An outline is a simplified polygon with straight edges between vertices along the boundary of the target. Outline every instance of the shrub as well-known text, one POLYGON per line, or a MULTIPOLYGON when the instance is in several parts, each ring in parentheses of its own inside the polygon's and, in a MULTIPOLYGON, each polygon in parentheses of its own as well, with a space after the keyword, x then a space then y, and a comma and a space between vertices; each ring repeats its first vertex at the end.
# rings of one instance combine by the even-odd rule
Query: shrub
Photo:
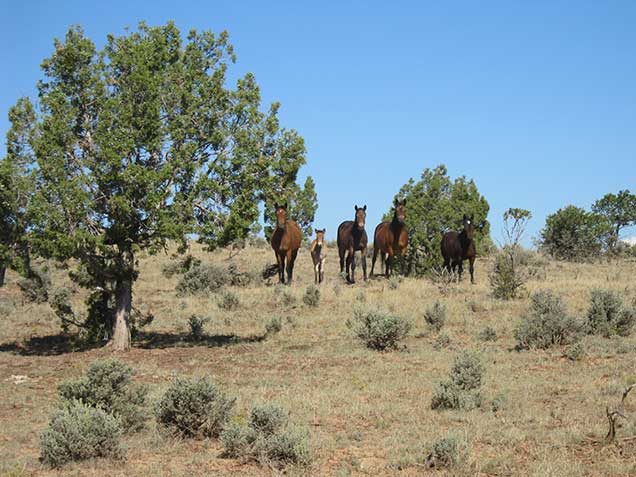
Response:
POLYGON ((167 263, 162 266, 162 273, 165 277, 170 278, 177 274, 183 274, 194 268, 201 266, 201 260, 189 254, 179 260, 174 260, 167 263))
POLYGON ((187 437, 214 437, 218 436, 228 421, 236 399, 228 398, 215 384, 206 377, 195 379, 187 379, 176 377, 169 386, 155 407, 155 414, 158 422, 176 435, 187 437))
POLYGON ((98 457, 122 458, 124 454, 120 441, 122 431, 119 421, 104 410, 79 401, 71 401, 67 405, 53 413, 48 428, 43 431, 40 437, 41 458, 44 463, 52 467, 58 467, 68 462, 98 457))
POLYGON ((254 281, 254 274, 247 272, 241 272, 238 267, 235 263, 230 263, 227 270, 230 285, 240 287, 245 287, 254 281))
POLYGON ((621 297, 616 291, 596 289, 591 292, 591 297, 590 306, 587 313, 587 321, 589 332, 607 337, 614 335, 629 336, 633 329, 636 319, 636 310, 625 307, 621 297))
POLYGON ((441 330, 445 323, 447 315, 446 306, 438 301, 436 301, 431 307, 427 308, 424 312, 424 319, 432 328, 438 332, 441 330))
POLYGON ((355 308, 353 314, 353 319, 349 319, 346 324, 355 334, 360 339, 365 343, 367 347, 376 350, 398 349, 398 344, 409 332, 412 324, 399 316, 390 313, 379 308, 355 308))
POLYGON ((303 302, 307 305, 311 307, 318 307, 320 300, 320 291, 318 287, 314 284, 310 284, 306 289, 305 293, 303 297, 303 302))
POLYGON ((495 341, 499 338, 498 337, 496 330, 492 327, 490 326, 486 326, 485 328, 481 330, 478 336, 480 340, 485 341, 495 341))
POLYGON ((177 284, 176 289, 177 293, 182 296, 187 295, 192 295, 219 291, 222 287, 230 282, 230 277, 227 271, 217 266, 204 264, 190 268, 185 272, 177 284))
POLYGON ((469 351, 465 351, 456 357, 448 380, 440 382, 434 392, 431 404, 431 409, 458 409, 469 410, 481 406, 482 402, 482 397, 479 390, 481 386, 484 368, 480 358, 477 354, 469 351))
POLYGON ((278 305, 286 306, 291 306, 295 305, 296 301, 296 297, 291 293, 286 286, 282 285, 277 285, 274 289, 274 296, 275 300, 278 305))
POLYGON ((367 299, 366 293, 362 290, 361 290, 356 293, 355 300, 360 303, 366 303, 367 299))
POLYGON ((531 302, 528 310, 514 330, 514 335, 518 342, 518 348, 523 349, 537 348, 546 349, 556 345, 562 345, 574 343, 580 338, 582 328, 575 318, 568 315, 566 306, 562 298, 556 295, 551 290, 545 290, 534 293, 531 297, 531 302))
POLYGON ((205 323, 210 320, 207 318, 201 317, 193 313, 188 319, 188 324, 190 328, 190 335, 192 339, 196 341, 200 341, 203 337, 205 333, 204 332, 205 323))
POLYGON ((443 348, 447 348, 451 346, 452 342, 451 338, 450 337, 447 333, 440 333, 437 337, 433 345, 433 346, 435 350, 439 350, 443 348))
POLYGON ((389 289, 394 290, 398 289, 401 282, 401 277, 396 275, 393 275, 389 278, 388 283, 389 289))
POLYGON ((68 402, 80 401, 89 406, 99 408, 112 415, 121 423, 122 429, 126 432, 133 432, 142 428, 147 417, 145 407, 147 391, 146 387, 134 384, 131 379, 135 372, 131 367, 116 359, 96 360, 90 365, 85 376, 80 378, 63 382, 58 387, 58 392, 62 399, 68 402))
POLYGON ((270 319, 265 326, 266 335, 272 335, 277 333, 281 331, 282 329, 282 321, 280 317, 276 316, 270 319))
POLYGON ((575 361, 581 360, 585 354, 585 348, 581 342, 577 342, 566 349, 564 356, 570 360, 575 361))
POLYGON ((494 297, 499 299, 508 300, 516 298, 523 289, 524 284, 527 279, 527 274, 517 261, 517 257, 514 251, 504 249, 496 255, 493 269, 489 277, 492 292, 494 297))
POLYGON ((219 298, 217 303, 220 308, 228 311, 237 309, 239 307, 240 303, 238 296, 230 290, 224 290, 221 294, 219 298))
POLYGON ((426 459, 427 466, 431 468, 451 468, 456 466, 463 460, 464 460, 468 451, 467 444, 454 435, 450 435, 433 443, 430 447, 429 453, 426 459))
POLYGON ((51 282, 48 274, 41 270, 32 269, 29 277, 18 280, 17 284, 24 296, 29 302, 38 303, 43 303, 47 302, 49 297, 48 290, 51 286, 51 282))
POLYGON ((241 426, 233 424, 223 431, 220 437, 224 450, 224 456, 278 466, 289 464, 307 465, 310 461, 310 455, 306 433, 289 423, 288 413, 280 407, 272 405, 255 406, 251 411, 247 426, 241 426))
POLYGON ((495 413, 503 409, 507 406, 508 400, 508 399, 507 395, 503 393, 499 393, 492 399, 491 404, 491 411, 495 413))

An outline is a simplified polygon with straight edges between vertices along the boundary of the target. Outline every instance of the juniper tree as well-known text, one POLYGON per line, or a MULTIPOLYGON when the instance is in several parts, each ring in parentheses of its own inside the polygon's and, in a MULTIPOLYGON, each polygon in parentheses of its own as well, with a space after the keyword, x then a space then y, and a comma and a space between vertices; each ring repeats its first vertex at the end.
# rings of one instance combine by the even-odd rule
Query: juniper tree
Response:
POLYGON ((315 194, 296 184, 298 170, 305 162, 305 143, 297 131, 282 129, 277 118, 279 104, 274 102, 266 113, 261 111, 260 92, 252 73, 238 79, 234 88, 228 87, 227 70, 236 59, 227 34, 191 31, 184 39, 172 22, 155 28, 141 23, 137 30, 120 36, 110 35, 100 51, 78 26, 70 28, 63 41, 55 40, 53 54, 42 62, 44 77, 38 84, 39 110, 30 129, 13 122, 13 127, 28 136, 33 153, 32 169, 38 181, 30 207, 33 219, 30 229, 31 239, 39 254, 63 260, 73 257, 79 261, 82 272, 74 275, 82 285, 103 291, 98 301, 104 322, 113 324, 108 338, 114 349, 129 349, 131 340, 129 319, 132 306, 132 286, 138 275, 137 259, 141 251, 155 252, 165 247, 170 239, 184 245, 188 234, 194 233, 212 249, 243 238, 258 227, 259 203, 266 206, 282 194, 300 203, 309 200, 308 211, 315 210, 315 194))
POLYGON ((631 226, 636 224, 636 194, 632 194, 627 190, 623 190, 615 194, 609 193, 595 202, 592 206, 592 211, 606 220, 609 229, 608 236, 608 247, 611 251, 615 250, 618 244, 619 236, 621 229, 631 226))

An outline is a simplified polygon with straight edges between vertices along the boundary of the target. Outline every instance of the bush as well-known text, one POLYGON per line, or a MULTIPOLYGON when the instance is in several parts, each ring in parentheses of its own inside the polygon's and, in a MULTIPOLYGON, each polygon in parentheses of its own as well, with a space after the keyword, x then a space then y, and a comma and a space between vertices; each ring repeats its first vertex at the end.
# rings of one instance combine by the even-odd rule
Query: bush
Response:
POLYGON ((431 404, 431 409, 456 409, 469 410, 481 406, 482 402, 482 397, 479 390, 481 386, 484 369, 483 365, 479 356, 473 352, 465 351, 456 357, 448 380, 440 382, 434 392, 431 404))
POLYGON ((314 284, 310 284, 306 289, 305 293, 303 297, 303 302, 307 305, 311 307, 318 307, 320 300, 320 291, 318 287, 314 284))
POLYGON ((310 461, 310 455, 306 433, 289 424, 288 413, 280 407, 271 405, 255 406, 251 411, 247 426, 243 427, 236 424, 231 425, 223 431, 220 437, 226 457, 240 458, 246 461, 256 461, 262 464, 281 466, 287 464, 307 465, 310 461))
POLYGON ((585 348, 581 342, 578 342, 568 347, 564 354, 565 357, 570 360, 575 361, 581 360, 585 354, 585 348))
POLYGON ((119 421, 110 414, 103 410, 78 401, 72 401, 52 415, 48 428, 41 433, 40 438, 41 459, 44 463, 52 467, 58 467, 70 461, 76 461, 99 457, 121 458, 124 454, 120 441, 122 431, 119 421))
POLYGON ((479 334, 478 336, 480 340, 485 341, 495 341, 499 338, 498 337, 496 330, 492 327, 490 326, 486 326, 479 334))
POLYGON ((32 269, 29 277, 18 280, 17 284, 27 301, 35 303, 43 303, 47 302, 49 297, 48 290, 51 286, 51 282, 48 274, 41 270, 32 269))
POLYGON ((177 284, 176 289, 177 293, 181 296, 215 292, 219 291, 223 286, 229 284, 231 281, 229 273, 225 270, 217 266, 204 264, 190 268, 185 272, 177 284))
POLYGON ((390 313, 379 308, 355 308, 353 314, 353 319, 349 319, 346 324, 355 334, 360 339, 365 343, 368 348, 381 351, 391 349, 398 349, 398 344, 409 332, 412 324, 399 316, 390 313))
POLYGON ((503 393, 499 393, 492 399, 491 404, 491 411, 495 413, 499 411, 504 409, 507 405, 508 403, 508 399, 507 395, 503 393))
POLYGON ((451 468, 456 466, 463 460, 464 460, 468 451, 466 443, 461 441, 458 437, 451 435, 439 440, 433 443, 430 447, 429 453, 426 462, 427 466, 431 468, 451 468))
POLYGON ((445 323, 447 315, 446 306, 438 301, 424 311, 424 319, 432 328, 438 332, 441 330, 445 323))
POLYGON ((121 361, 113 359, 95 361, 90 365, 85 376, 77 379, 63 382, 58 386, 58 392, 62 399, 70 403, 80 401, 89 406, 99 408, 112 415, 120 422, 122 429, 126 432, 134 432, 141 429, 147 416, 145 409, 147 391, 146 387, 134 384, 131 379, 134 374, 133 369, 121 361))
POLYGON ((277 333, 281 331, 282 329, 282 321, 280 317, 276 316, 270 319, 265 326, 266 335, 272 335, 277 333))
POLYGON ((238 296, 229 290, 224 290, 219 298, 217 303, 219 308, 230 311, 239 308, 240 302, 238 296))
POLYGON ((393 275, 389 278, 388 283, 389 289, 394 290, 398 289, 400 284, 402 280, 400 276, 394 275, 393 275))
POLYGON ((590 307, 587 313, 587 321, 589 332, 595 334, 607 337, 614 335, 619 335, 624 337, 630 335, 636 321, 636 310, 625 307, 622 299, 618 293, 610 290, 604 290, 598 289, 591 292, 591 298, 590 307))
POLYGON ((446 333, 440 333, 437 337, 433 345, 434 350, 439 350, 443 348, 448 348, 451 346, 452 342, 451 337, 446 333))
POLYGON ((230 399, 212 382, 206 377, 195 379, 187 379, 176 377, 169 386, 156 406, 155 413, 158 422, 176 435, 187 437, 215 437, 219 435, 228 421, 236 399, 230 399))
POLYGON ((361 290, 356 293, 355 300, 360 303, 366 303, 367 299, 366 293, 362 290, 361 290))
POLYGON ((281 305, 286 307, 295 305, 296 301, 296 298, 286 286, 282 285, 277 285, 274 289, 274 297, 276 304, 281 305))
POLYGON ((162 273, 165 277, 170 278, 177 274, 183 274, 194 268, 201 266, 201 260, 189 254, 179 260, 174 260, 167 263, 162 266, 162 273))
POLYGON ((492 291, 494 297, 500 299, 507 300, 516 298, 523 289, 524 284, 527 279, 527 275, 517 260, 516 253, 512 249, 499 252, 495 257, 495 261, 493 269, 489 277, 492 291))
POLYGON ((190 335, 192 339, 196 341, 200 341, 204 336, 204 329, 205 323, 210 319, 201 317, 193 313, 188 319, 188 324, 190 328, 190 335))
POLYGON ((253 274, 248 272, 241 272, 238 267, 235 263, 231 263, 228 267, 227 271, 229 278, 229 284, 233 286, 241 287, 245 287, 254 281, 255 278, 253 274))
POLYGON ((518 349, 528 349, 533 348, 546 349, 556 345, 564 345, 576 342, 580 337, 582 330, 581 324, 575 319, 568 315, 566 306, 562 299, 549 290, 545 290, 534 293, 531 297, 531 305, 514 330, 514 335, 518 342, 518 349))

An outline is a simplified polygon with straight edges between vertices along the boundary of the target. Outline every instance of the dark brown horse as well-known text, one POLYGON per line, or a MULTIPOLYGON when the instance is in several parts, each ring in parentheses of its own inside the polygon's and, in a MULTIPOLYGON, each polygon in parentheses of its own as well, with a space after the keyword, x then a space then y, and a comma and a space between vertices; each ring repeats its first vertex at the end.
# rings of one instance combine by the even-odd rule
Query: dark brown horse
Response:
POLYGON ((444 233, 441 244, 441 250, 444 261, 444 266, 449 273, 454 272, 458 266, 458 278, 460 282, 463 269, 463 261, 469 259, 469 269, 471 277, 471 283, 475 284, 474 277, 474 263, 476 256, 476 249, 474 239, 474 235, 473 214, 469 217, 463 215, 463 230, 459 233, 452 231, 444 233))
POLYGON ((349 283, 355 283, 355 252, 359 250, 361 253, 361 261, 363 270, 364 280, 367 281, 366 258, 366 253, 368 242, 367 234, 365 230, 366 212, 367 206, 359 208, 356 204, 355 207, 355 217, 354 221, 344 221, 338 226, 337 243, 339 251, 340 265, 340 273, 344 272, 345 256, 346 253, 346 278, 349 283))
POLYGON ((401 259, 401 274, 404 275, 405 271, 405 255, 408 244, 408 232, 405 225, 406 207, 406 198, 401 203, 395 198, 394 205, 394 213, 392 221, 388 222, 382 222, 376 227, 374 235, 374 247, 372 263, 371 275, 374 275, 374 267, 378 253, 381 252, 381 258, 386 267, 384 275, 389 278, 395 254, 399 254, 401 259))
POLYGON ((315 279, 315 284, 321 284, 324 278, 324 264, 326 260, 326 255, 324 238, 326 230, 323 228, 322 230, 316 229, 316 239, 312 242, 310 250, 314 267, 315 279))
POLYGON ((301 244, 302 234, 299 226, 292 220, 287 218, 286 212, 287 204, 281 205, 276 204, 275 209, 277 225, 271 237, 271 245, 276 255, 278 266, 279 282, 285 284, 285 265, 287 273, 287 284, 291 284, 294 264, 301 244))

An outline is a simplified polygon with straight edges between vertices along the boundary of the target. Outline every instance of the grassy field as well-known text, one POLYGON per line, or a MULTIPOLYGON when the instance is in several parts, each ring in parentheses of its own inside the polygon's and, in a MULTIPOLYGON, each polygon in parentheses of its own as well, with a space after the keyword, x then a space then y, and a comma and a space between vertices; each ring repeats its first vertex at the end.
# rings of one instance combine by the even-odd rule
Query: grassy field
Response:
MULTIPOLYGON (((319 307, 304 306, 302 296, 313 278, 309 252, 303 248, 297 261, 296 280, 289 289, 296 303, 281 304, 275 287, 259 282, 244 288, 232 288, 241 301, 238 310, 220 310, 217 295, 180 297, 174 292, 178 277, 166 279, 160 269, 170 258, 164 254, 140 259, 141 275, 134 288, 135 305, 157 317, 130 351, 117 356, 138 370, 135 379, 149 385, 152 403, 175 375, 210 375, 227 393, 237 396, 238 415, 244 417, 253 404, 274 401, 289 409, 292 420, 308 429, 313 458, 311 467, 286 469, 291 475, 517 475, 542 476, 636 475, 636 441, 621 441, 616 445, 598 445, 608 430, 605 408, 617 405, 624 387, 636 381, 636 338, 584 338, 585 357, 575 362, 563 356, 565 349, 516 352, 513 328, 528 305, 528 292, 549 287, 564 298, 572 315, 584 318, 591 288, 617 289, 629 303, 636 297, 636 262, 569 264, 544 260, 522 299, 508 302, 492 299, 488 279, 491 264, 488 259, 477 259, 475 286, 468 281, 441 288, 430 280, 406 278, 394 289, 382 278, 347 286, 338 274, 337 251, 330 248, 319 307), (471 411, 435 411, 429 406, 435 385, 447 376, 455 355, 464 348, 481 352, 486 369, 483 390, 486 399, 482 408, 471 411), (380 305, 411 320, 414 325, 402 351, 380 353, 366 349, 345 325, 360 301, 380 305), (427 445, 451 432, 468 442, 468 458, 458 469, 430 471, 423 466, 427 445), (450 337, 449 347, 436 346, 438 334, 424 322, 423 311, 438 300, 447 305, 448 319, 442 331, 450 337), (197 344, 188 340, 187 317, 194 313, 209 316, 205 340, 197 344), (282 317, 282 332, 261 341, 265 325, 274 316, 282 317), (478 336, 487 325, 497 330, 496 341, 484 341, 478 336), (505 396, 506 405, 495 413, 489 402, 497 395, 505 396)), ((128 449, 126 461, 96 460, 68 465, 61 470, 50 470, 39 463, 38 437, 56 403, 56 386, 60 381, 81 375, 91 361, 113 355, 106 349, 77 350, 60 332, 59 322, 47 304, 24 304, 13 273, 8 273, 8 284, 0 290, 0 472, 4 475, 277 475, 276 470, 220 457, 221 447, 217 440, 176 440, 163 434, 151 419, 143 432, 124 438, 128 449)), ((269 248, 249 248, 231 259, 243 270, 259 271, 274 258, 269 248)), ((636 397, 630 395, 626 408, 628 419, 618 431, 620 437, 635 435, 636 397)), ((195 247, 193 253, 204 261, 228 266, 228 250, 208 255, 195 247)), ((53 288, 68 284, 65 270, 52 270, 53 288)), ((80 304, 81 291, 73 299, 80 304)))

